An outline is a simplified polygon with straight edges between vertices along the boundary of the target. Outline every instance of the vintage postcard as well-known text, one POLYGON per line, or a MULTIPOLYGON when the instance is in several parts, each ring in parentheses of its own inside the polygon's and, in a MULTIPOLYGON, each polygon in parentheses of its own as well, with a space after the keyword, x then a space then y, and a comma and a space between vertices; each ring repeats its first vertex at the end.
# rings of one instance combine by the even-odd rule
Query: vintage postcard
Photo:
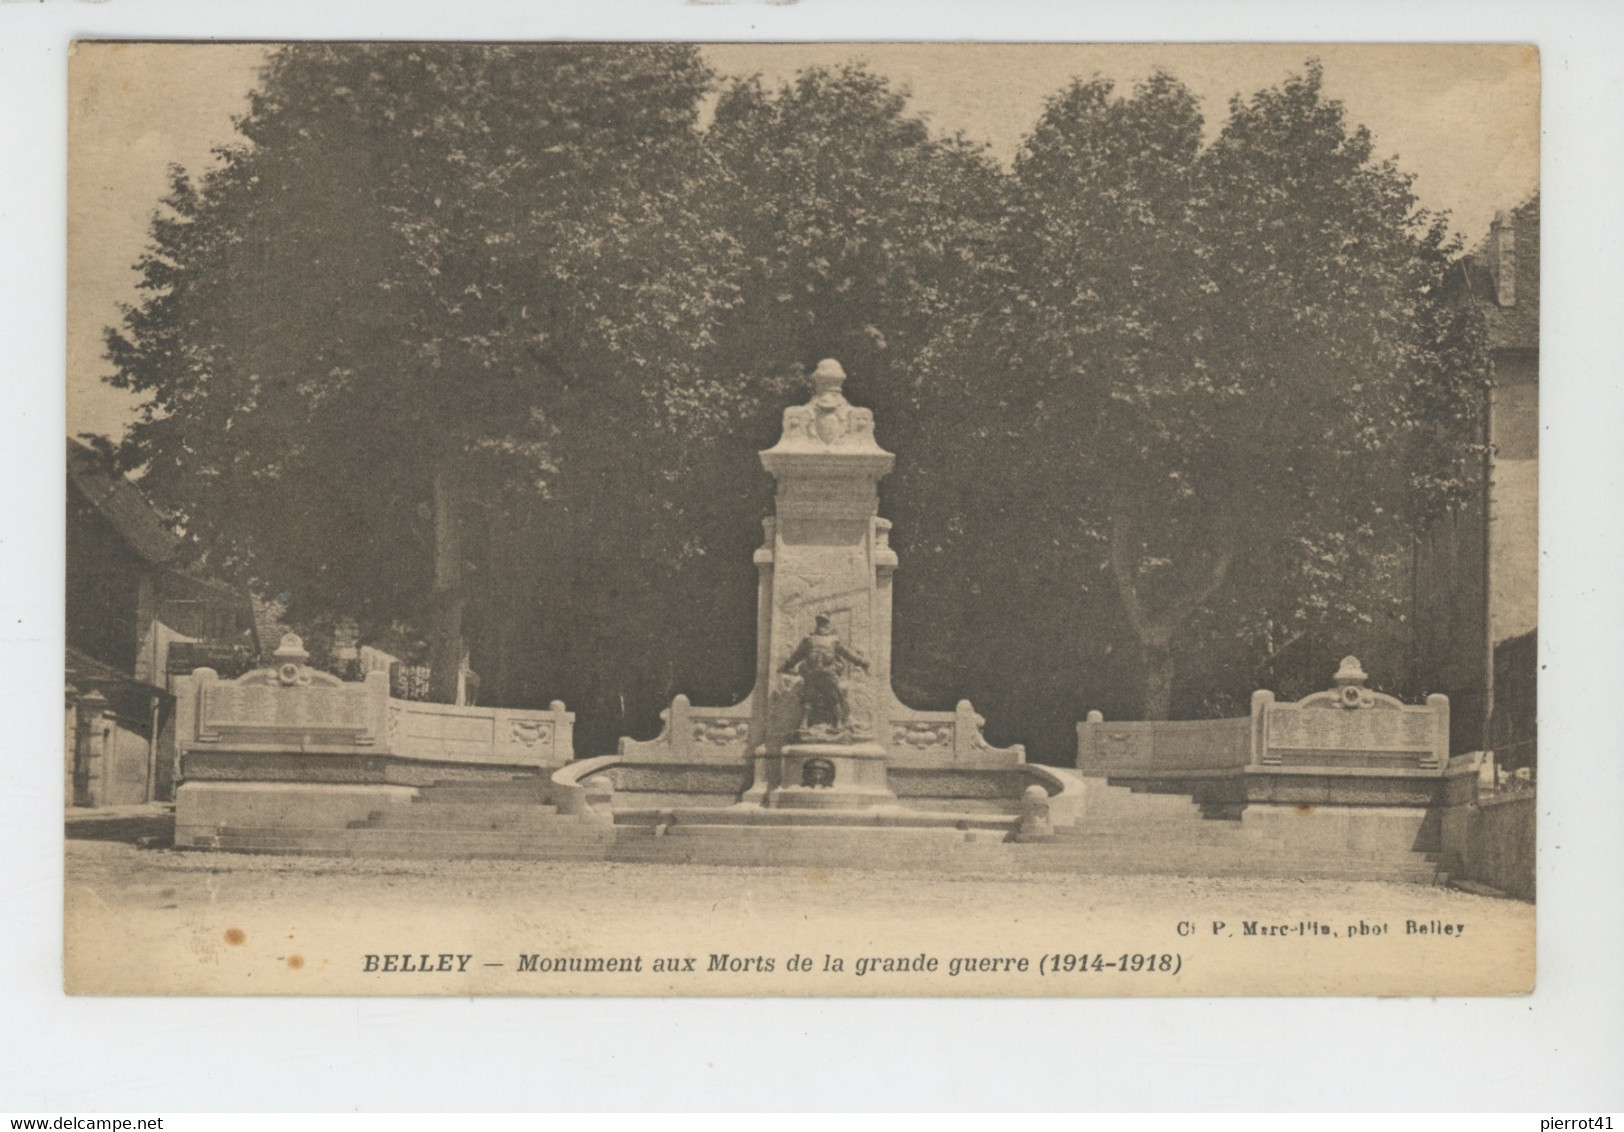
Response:
POLYGON ((218 43, 79 40, 69 66, 67 552, 64 742, 66 991, 86 995, 1505 995, 1534 988, 1540 219, 1538 51, 1517 45, 218 43))

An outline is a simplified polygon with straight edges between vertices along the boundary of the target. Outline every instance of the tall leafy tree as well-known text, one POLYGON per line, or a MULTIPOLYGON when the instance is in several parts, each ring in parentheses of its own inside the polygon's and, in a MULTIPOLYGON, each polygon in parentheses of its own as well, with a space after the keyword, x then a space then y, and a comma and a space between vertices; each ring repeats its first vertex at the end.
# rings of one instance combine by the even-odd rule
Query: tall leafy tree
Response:
POLYGON ((900 88, 861 66, 809 69, 775 89, 747 79, 725 88, 705 140, 716 166, 719 223, 738 242, 738 302, 719 323, 709 368, 725 386, 752 391, 755 409, 741 412, 736 448, 727 457, 733 480, 748 485, 753 497, 730 507, 763 510, 768 496, 753 451, 774 442, 783 405, 804 391, 791 379, 827 356, 839 359, 849 375, 847 395, 876 411, 879 442, 902 454, 896 472, 882 485, 884 513, 896 522, 895 542, 906 563, 898 578, 898 616, 909 618, 910 632, 898 638, 897 679, 906 694, 922 701, 948 701, 965 692, 965 673, 955 648, 963 565, 941 555, 943 526, 957 503, 943 492, 946 470, 963 458, 962 446, 925 444, 925 425, 947 389, 920 365, 931 340, 962 311, 965 297, 996 255, 1007 182, 982 145, 933 133, 900 88))
MULTIPOLYGON (((492 591, 535 594, 535 618, 511 635, 528 686, 521 698, 562 694, 579 707, 582 750, 604 749, 619 734, 644 734, 659 724, 655 713, 679 690, 703 702, 727 702, 748 692, 752 680, 757 579, 750 555, 762 536, 755 520, 771 510, 771 485, 756 456, 777 439, 783 407, 807 393, 799 378, 824 357, 839 357, 851 375, 849 394, 879 412, 882 441, 907 454, 904 469, 928 466, 932 457, 909 438, 922 398, 914 359, 956 300, 961 277, 991 241, 1002 180, 979 146, 933 136, 903 95, 881 77, 855 67, 809 70, 778 87, 742 79, 723 88, 684 188, 686 205, 712 240, 706 273, 672 286, 712 288, 707 320, 679 312, 677 337, 700 358, 690 379, 651 386, 637 404, 608 404, 594 422, 573 414, 568 442, 597 448, 565 461, 528 552, 512 557, 535 576, 528 591, 516 583, 492 591)), ((907 472, 901 469, 886 486, 886 511, 909 536, 918 530, 908 514, 907 472)), ((510 606, 497 632, 523 623, 510 606)))
POLYGON ((1379 606, 1411 516, 1450 503, 1462 486, 1460 428, 1472 402, 1466 388, 1482 374, 1481 348, 1464 313, 1446 307, 1439 287, 1451 254, 1441 223, 1418 208, 1406 174, 1373 158, 1371 138, 1322 93, 1320 68, 1311 64, 1305 74, 1231 105, 1226 125, 1209 145, 1194 97, 1170 75, 1158 74, 1123 97, 1107 81, 1077 82, 1052 100, 1018 158, 1007 231, 1008 279, 975 324, 951 328, 934 347, 939 366, 978 376, 961 403, 977 405, 985 430, 1016 450, 1013 475, 1038 495, 1023 507, 1045 535, 1032 549, 1051 585, 1109 592, 1141 665, 1140 712, 1165 719, 1173 707, 1176 655, 1199 657, 1244 681, 1286 639, 1320 625, 1347 627, 1379 606))
POLYGON ((707 303, 724 301, 709 266, 724 259, 694 223, 683 188, 698 156, 697 112, 711 76, 691 47, 294 45, 275 52, 219 168, 195 180, 178 170, 142 267, 144 299, 107 338, 117 383, 146 395, 146 408, 124 447, 127 461, 146 465, 145 487, 173 509, 216 564, 294 594, 294 612, 353 611, 375 626, 403 619, 428 627, 437 699, 450 699, 463 652, 463 620, 480 543, 539 500, 565 462, 603 460, 566 421, 603 421, 646 399, 651 387, 682 383, 689 358, 673 327, 704 327, 707 303))
POLYGON ((357 614, 365 631, 428 639, 442 699, 468 641, 496 699, 523 704, 565 697, 580 711, 583 751, 644 731, 673 691, 724 701, 748 688, 755 580, 748 558, 770 490, 757 462, 803 372, 828 355, 844 362, 852 398, 877 410, 881 441, 902 455, 882 505, 899 526, 897 685, 921 704, 971 695, 988 710, 998 742, 1022 737, 1058 755, 1077 712, 1079 670, 1098 688, 1133 658, 1140 709, 1153 718, 1178 706, 1199 711, 1293 655, 1291 641, 1368 622, 1390 605, 1406 532, 1463 491, 1471 385, 1483 372, 1472 318, 1439 298, 1451 247, 1392 168, 1321 94, 1318 68, 1233 106, 1211 142, 1189 91, 1162 74, 1122 97, 1108 83, 1076 83, 1052 100, 1009 174, 963 139, 935 137, 898 89, 859 67, 811 70, 775 90, 748 79, 725 88, 703 133, 697 118, 711 76, 688 47, 296 46, 276 53, 220 169, 196 180, 178 171, 143 266, 144 299, 108 339, 119 382, 148 396, 124 453, 217 567, 294 594, 295 618, 357 614))

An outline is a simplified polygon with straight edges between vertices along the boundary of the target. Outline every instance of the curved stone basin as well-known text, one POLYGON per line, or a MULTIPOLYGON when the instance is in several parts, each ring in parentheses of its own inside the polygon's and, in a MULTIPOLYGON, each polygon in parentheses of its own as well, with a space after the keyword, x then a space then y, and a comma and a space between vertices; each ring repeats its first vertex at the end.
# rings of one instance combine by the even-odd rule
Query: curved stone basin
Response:
POLYGON ((594 813, 612 818, 616 825, 660 827, 700 825, 707 827, 776 826, 790 828, 953 829, 1014 837, 1022 820, 1024 794, 1033 784, 1043 788, 1050 822, 1057 827, 1075 825, 1081 815, 1083 782, 1066 771, 1034 764, 995 768, 945 767, 890 767, 890 783, 899 801, 894 805, 848 809, 782 809, 740 800, 750 788, 752 773, 749 764, 650 762, 614 755, 575 761, 553 772, 553 798, 562 813, 594 813))

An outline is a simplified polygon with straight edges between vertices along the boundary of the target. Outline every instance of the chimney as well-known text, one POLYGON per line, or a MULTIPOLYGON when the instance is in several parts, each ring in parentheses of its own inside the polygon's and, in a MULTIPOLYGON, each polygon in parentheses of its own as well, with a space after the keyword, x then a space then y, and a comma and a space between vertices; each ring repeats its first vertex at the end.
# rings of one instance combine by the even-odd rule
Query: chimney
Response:
POLYGON ((1515 307, 1517 264, 1516 231, 1515 213, 1500 210, 1496 215, 1491 226, 1491 233, 1494 252, 1493 261, 1497 303, 1503 307, 1515 307))

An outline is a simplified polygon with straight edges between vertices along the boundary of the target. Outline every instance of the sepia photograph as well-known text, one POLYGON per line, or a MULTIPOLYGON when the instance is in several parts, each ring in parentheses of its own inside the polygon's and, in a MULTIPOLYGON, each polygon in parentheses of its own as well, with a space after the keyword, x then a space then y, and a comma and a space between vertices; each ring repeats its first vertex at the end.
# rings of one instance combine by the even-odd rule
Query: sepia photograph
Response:
POLYGON ((68 53, 63 981, 68 995, 803 996, 1502 996, 1535 990, 1538 786, 1541 52, 1534 44, 1237 44, 168 41, 78 38, 68 53))

